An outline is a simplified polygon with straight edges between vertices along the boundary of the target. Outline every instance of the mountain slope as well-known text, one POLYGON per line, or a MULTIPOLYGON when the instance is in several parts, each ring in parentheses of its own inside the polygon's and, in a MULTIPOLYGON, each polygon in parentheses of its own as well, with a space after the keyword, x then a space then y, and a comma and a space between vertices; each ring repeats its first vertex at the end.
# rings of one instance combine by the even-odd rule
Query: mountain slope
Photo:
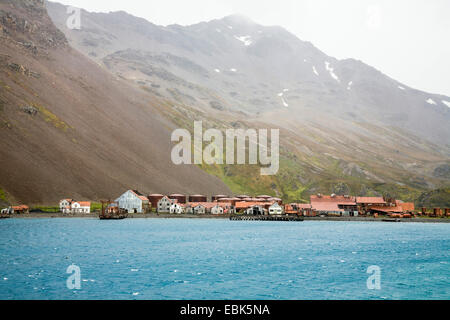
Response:
POLYGON ((287 106, 294 112, 303 112, 314 108, 313 119, 319 118, 322 113, 364 121, 369 120, 375 124, 393 126, 410 131, 419 136, 443 146, 448 154, 450 143, 450 97, 431 94, 410 88, 386 76, 374 68, 352 59, 340 60, 328 56, 309 43, 302 41, 282 28, 261 26, 244 17, 237 15, 185 27, 174 25, 166 27, 158 26, 122 12, 102 13, 90 13, 82 10, 82 30, 70 30, 64 25, 67 18, 65 7, 49 2, 48 6, 50 14, 55 23, 67 36, 72 45, 96 61, 107 66, 112 72, 133 80, 158 86, 157 92, 168 98, 173 98, 166 89, 176 86, 189 97, 182 101, 188 104, 195 104, 210 109, 215 95, 220 95, 219 103, 225 109, 245 112, 251 114, 283 109, 287 106), (210 95, 194 87, 199 86, 215 92, 210 95), (185 82, 174 84, 173 78, 181 78, 185 82), (139 65, 133 67, 137 60, 139 65))
POLYGON ((43 1, 35 0, 1 1, 0 6, 0 147, 2 154, 0 161, 0 188, 8 193, 10 201, 45 204, 66 197, 80 198, 94 200, 115 197, 128 188, 136 188, 146 192, 227 193, 228 189, 220 180, 195 167, 181 167, 173 165, 170 159, 171 146, 170 135, 175 126, 162 116, 163 102, 115 77, 70 47, 64 35, 53 24, 46 12, 43 1))
POLYGON ((123 12, 93 13, 82 10, 82 30, 68 30, 65 24, 67 17, 65 6, 48 2, 49 13, 58 28, 64 32, 71 45, 119 78, 124 79, 138 88, 170 103, 170 107, 163 110, 166 117, 181 127, 192 129, 193 120, 203 120, 207 126, 221 129, 232 128, 281 128, 281 165, 279 174, 271 177, 261 177, 256 166, 202 166, 204 170, 217 176, 236 193, 272 193, 289 200, 306 201, 311 193, 350 192, 363 195, 395 194, 405 200, 417 200, 421 193, 450 183, 450 178, 435 171, 450 164, 450 120, 449 97, 431 94, 410 88, 363 63, 352 59, 338 60, 325 54, 309 43, 302 41, 282 28, 261 26, 244 17, 237 15, 185 27, 177 25, 162 27, 123 12))

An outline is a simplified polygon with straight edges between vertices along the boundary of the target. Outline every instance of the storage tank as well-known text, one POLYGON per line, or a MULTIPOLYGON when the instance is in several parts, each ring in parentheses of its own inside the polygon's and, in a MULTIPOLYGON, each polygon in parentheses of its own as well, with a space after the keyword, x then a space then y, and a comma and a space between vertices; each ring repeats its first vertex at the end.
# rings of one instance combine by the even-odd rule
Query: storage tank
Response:
POLYGON ((234 206, 236 205, 236 203, 241 201, 241 199, 237 198, 222 198, 218 201, 221 203, 225 203, 230 204, 234 206))
POLYGON ((169 196, 169 199, 173 200, 177 200, 179 204, 185 204, 186 202, 186 195, 178 194, 173 194, 169 196))
POLYGON ((226 195, 216 195, 212 196, 212 202, 219 201, 217 200, 228 198, 228 196, 226 195))
POLYGON ((160 200, 165 196, 161 194, 150 194, 148 197, 150 203, 152 208, 157 208, 157 205, 160 200))
POLYGON ((189 202, 195 202, 193 203, 202 202, 208 202, 207 200, 207 196, 201 195, 193 195, 189 196, 189 202))
POLYGON ((274 197, 275 198, 271 198, 267 200, 270 202, 275 202, 279 204, 280 206, 282 203, 282 199, 274 197))
POLYGON ((440 208, 434 208, 434 216, 438 217, 442 216, 442 212, 440 208))

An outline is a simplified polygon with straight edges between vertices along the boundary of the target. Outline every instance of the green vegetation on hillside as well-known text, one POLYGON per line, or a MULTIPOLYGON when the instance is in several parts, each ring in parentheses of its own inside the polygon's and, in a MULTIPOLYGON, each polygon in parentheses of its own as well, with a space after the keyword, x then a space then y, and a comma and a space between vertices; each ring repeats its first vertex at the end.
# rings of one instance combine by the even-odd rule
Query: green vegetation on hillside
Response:
POLYGON ((30 207, 30 212, 34 212, 51 213, 57 213, 60 211, 59 206, 35 206, 31 208, 30 207))
POLYGON ((0 207, 7 206, 9 203, 8 198, 6 192, 2 189, 0 187, 0 207))
POLYGON ((435 208, 450 208, 450 187, 438 189, 422 193, 418 198, 417 203, 418 207, 435 208))

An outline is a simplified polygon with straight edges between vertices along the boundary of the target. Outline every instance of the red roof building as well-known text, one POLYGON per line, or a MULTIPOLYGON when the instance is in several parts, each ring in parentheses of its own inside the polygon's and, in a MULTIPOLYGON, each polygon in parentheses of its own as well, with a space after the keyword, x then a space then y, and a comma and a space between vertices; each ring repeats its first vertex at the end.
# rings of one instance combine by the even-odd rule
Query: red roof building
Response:
POLYGON ((359 204, 372 205, 385 205, 387 204, 383 197, 358 197, 356 198, 356 202, 359 206, 359 204))
POLYGON ((352 207, 356 207, 355 198, 350 196, 341 196, 333 195, 329 196, 319 195, 314 195, 310 197, 312 210, 319 212, 326 213, 341 213, 352 207))

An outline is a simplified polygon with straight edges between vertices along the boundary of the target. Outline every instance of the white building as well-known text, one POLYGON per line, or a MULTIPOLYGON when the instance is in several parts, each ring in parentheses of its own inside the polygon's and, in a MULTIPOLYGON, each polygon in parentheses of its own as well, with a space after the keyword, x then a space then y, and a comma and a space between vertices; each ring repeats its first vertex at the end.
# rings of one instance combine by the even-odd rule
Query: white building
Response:
POLYGON ((184 213, 187 214, 192 214, 194 213, 194 209, 192 205, 188 203, 188 204, 185 205, 184 209, 184 213))
POLYGON ((246 209, 245 212, 246 215, 253 215, 255 216, 266 215, 267 212, 268 211, 261 206, 259 205, 255 205, 246 209))
POLYGON ((79 201, 81 202, 73 202, 71 205, 71 213, 76 214, 89 214, 91 211, 91 202, 83 202, 79 201))
POLYGON ((206 214, 206 207, 202 205, 198 204, 200 205, 195 206, 193 209, 193 213, 197 215, 202 215, 206 214))
POLYGON ((221 205, 218 204, 216 205, 215 206, 211 208, 211 214, 216 215, 220 215, 224 214, 224 207, 221 205))
POLYGON ((171 209, 171 206, 177 201, 167 198, 169 197, 165 196, 160 200, 158 201, 157 212, 160 213, 170 213, 171 209))
POLYGON ((91 212, 91 202, 85 201, 76 201, 72 199, 64 199, 59 202, 60 213, 61 212, 64 214, 90 214, 91 212))
POLYGON ((144 213, 148 212, 149 208, 149 202, 148 198, 144 196, 136 190, 129 190, 114 201, 118 204, 120 209, 124 209, 129 213, 144 213))
POLYGON ((274 203, 273 205, 269 207, 269 215, 282 215, 284 212, 283 208, 277 203, 274 203))
POLYGON ((170 206, 170 213, 173 214, 183 214, 184 212, 184 207, 181 205, 177 203, 175 203, 170 206))
POLYGON ((61 212, 66 213, 70 213, 65 211, 70 211, 73 200, 74 199, 62 199, 59 204, 60 210, 61 212))

